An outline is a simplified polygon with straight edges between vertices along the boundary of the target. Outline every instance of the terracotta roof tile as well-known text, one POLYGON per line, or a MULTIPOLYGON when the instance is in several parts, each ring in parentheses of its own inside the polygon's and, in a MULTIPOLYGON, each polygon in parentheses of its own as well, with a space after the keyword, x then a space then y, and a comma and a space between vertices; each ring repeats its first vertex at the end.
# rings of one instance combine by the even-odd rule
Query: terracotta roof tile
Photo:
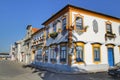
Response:
POLYGON ((38 31, 40 29, 36 28, 32 28, 32 33, 34 33, 38 31))

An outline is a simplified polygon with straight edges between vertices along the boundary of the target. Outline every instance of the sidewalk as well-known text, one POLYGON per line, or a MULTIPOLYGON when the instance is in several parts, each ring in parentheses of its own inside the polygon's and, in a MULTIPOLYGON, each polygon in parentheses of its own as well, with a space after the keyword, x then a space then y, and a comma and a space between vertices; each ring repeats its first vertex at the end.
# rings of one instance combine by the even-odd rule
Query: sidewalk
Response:
POLYGON ((81 69, 81 71, 74 71, 69 69, 67 70, 63 70, 58 68, 54 68, 49 66, 50 67, 46 66, 33 64, 28 64, 30 65, 26 65, 23 67, 28 67, 33 68, 40 71, 46 71, 54 73, 68 74, 88 74, 92 72, 88 72, 86 71, 81 69))

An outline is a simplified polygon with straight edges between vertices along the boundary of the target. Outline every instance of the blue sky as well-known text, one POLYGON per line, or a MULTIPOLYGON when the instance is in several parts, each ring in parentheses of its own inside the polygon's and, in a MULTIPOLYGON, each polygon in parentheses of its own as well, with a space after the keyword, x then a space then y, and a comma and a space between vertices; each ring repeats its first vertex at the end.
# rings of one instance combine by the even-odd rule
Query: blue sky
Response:
POLYGON ((16 41, 22 39, 25 35, 26 31, 26 27, 29 23, 30 24, 34 27, 38 28, 42 27, 42 25, 40 25, 52 15, 54 14, 68 4, 70 4, 84 8, 98 12, 104 13, 112 16, 119 17, 120 19, 120 0, 0 0, 0 52, 9 52, 10 48, 10 45, 14 43, 16 41))

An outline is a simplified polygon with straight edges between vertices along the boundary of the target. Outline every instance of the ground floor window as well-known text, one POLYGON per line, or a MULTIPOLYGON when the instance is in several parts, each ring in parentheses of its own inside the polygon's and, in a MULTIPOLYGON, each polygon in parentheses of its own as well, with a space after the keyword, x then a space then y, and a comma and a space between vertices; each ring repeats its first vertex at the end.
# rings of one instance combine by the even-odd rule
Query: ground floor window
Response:
POLYGON ((37 53, 36 58, 38 61, 42 61, 42 51, 41 50, 37 50, 37 53))
POLYGON ((45 52, 45 62, 48 62, 48 48, 45 52))
POLYGON ((94 43, 92 44, 93 50, 93 61, 98 64, 98 62, 102 61, 101 60, 101 56, 100 58, 101 54, 101 48, 100 50, 101 44, 99 43, 94 43))
POLYGON ((98 47, 94 47, 94 61, 100 61, 100 48, 98 47))
POLYGON ((67 51, 66 46, 61 46, 60 51, 60 62, 66 62, 67 56, 67 51))
POLYGON ((77 46, 76 49, 76 62, 83 62, 83 47, 81 46, 77 46))
POLYGON ((54 63, 55 61, 56 63, 56 59, 57 55, 54 48, 51 48, 50 55, 50 61, 54 63))

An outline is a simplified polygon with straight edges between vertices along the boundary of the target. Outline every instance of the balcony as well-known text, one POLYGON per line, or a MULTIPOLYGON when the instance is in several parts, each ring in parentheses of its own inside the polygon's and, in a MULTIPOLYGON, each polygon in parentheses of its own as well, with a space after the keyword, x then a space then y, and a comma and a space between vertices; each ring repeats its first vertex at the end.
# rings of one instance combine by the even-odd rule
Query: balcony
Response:
POLYGON ((45 44, 44 43, 44 39, 43 38, 39 38, 35 40, 34 40, 32 44, 33 44, 33 46, 40 44, 39 45, 45 44))
POLYGON ((107 32, 105 35, 105 39, 107 42, 107 39, 111 39, 109 40, 114 39, 116 38, 116 34, 114 33, 107 32))

